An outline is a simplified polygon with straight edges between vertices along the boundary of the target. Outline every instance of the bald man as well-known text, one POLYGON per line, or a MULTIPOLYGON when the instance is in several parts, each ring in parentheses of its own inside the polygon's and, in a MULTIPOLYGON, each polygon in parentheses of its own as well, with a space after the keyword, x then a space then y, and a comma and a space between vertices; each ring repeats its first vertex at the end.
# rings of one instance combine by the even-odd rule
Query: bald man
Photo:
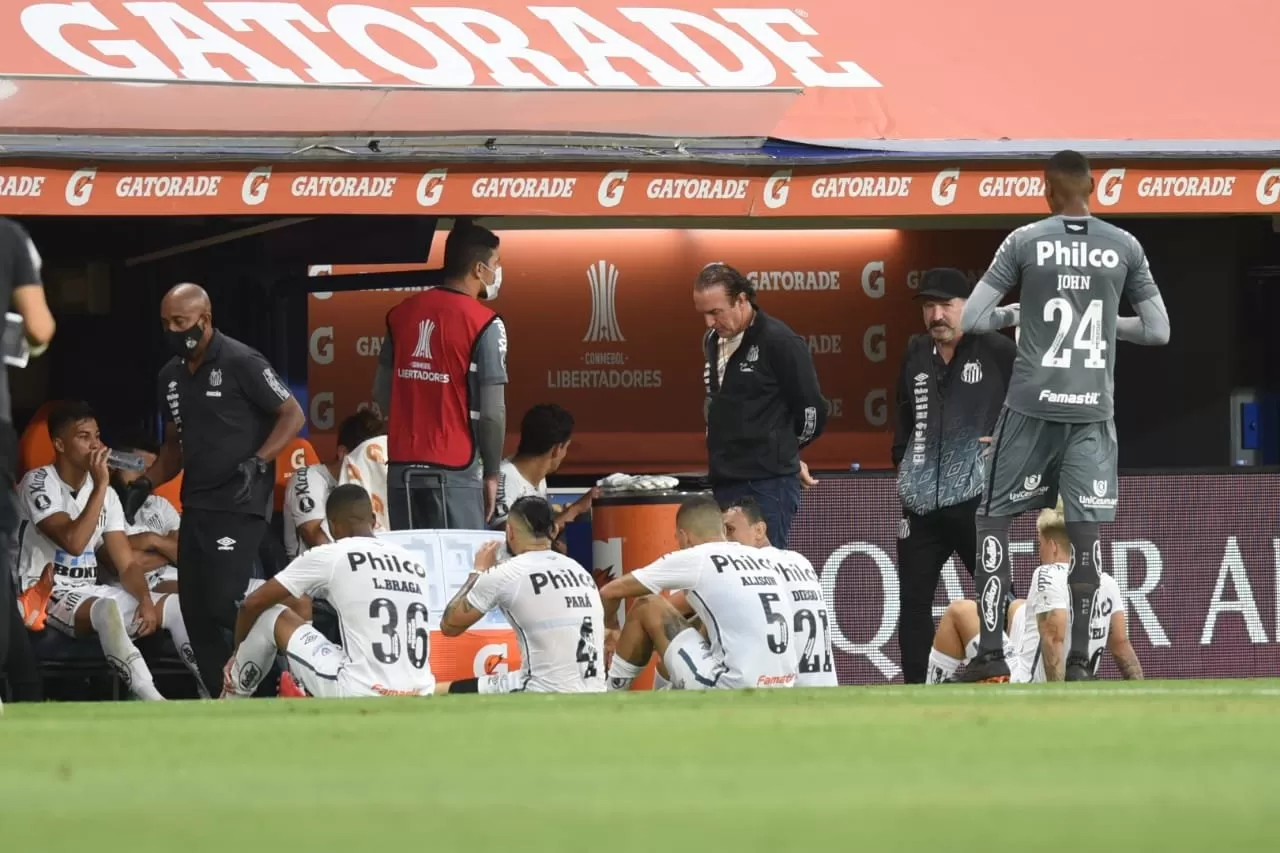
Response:
POLYGON ((155 485, 184 473, 181 495, 184 513, 179 532, 177 570, 182 613, 202 677, 211 695, 218 695, 222 684, 222 669, 231 652, 226 632, 234 631, 238 601, 245 593, 269 518, 274 488, 274 460, 304 426, 303 410, 265 358, 256 350, 215 330, 209 296, 200 286, 187 283, 173 287, 160 305, 163 334, 174 357, 159 373, 160 408, 165 420, 164 443, 151 468, 125 489, 124 510, 129 524, 155 485))
POLYGON ((792 687, 797 679, 797 657, 791 646, 793 612, 786 582, 779 569, 758 550, 727 539, 721 508, 711 495, 694 495, 683 501, 676 515, 676 538, 679 549, 606 585, 600 592, 609 640, 616 636, 616 649, 608 671, 608 690, 628 690, 656 652, 675 689, 699 690, 792 687), (618 634, 618 604, 629 599, 638 599, 626 614, 625 625, 618 634), (696 614, 705 634, 686 618, 696 614), (679 591, 670 602, 658 593, 679 591))

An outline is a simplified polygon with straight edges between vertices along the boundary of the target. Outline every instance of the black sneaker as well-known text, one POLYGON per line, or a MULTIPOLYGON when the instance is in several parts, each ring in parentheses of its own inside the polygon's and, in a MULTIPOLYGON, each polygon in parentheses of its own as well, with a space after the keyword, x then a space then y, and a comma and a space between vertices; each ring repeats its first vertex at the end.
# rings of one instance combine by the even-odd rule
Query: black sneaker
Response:
POLYGON ((1087 659, 1081 657, 1069 656, 1065 669, 1064 676, 1064 680, 1068 682, 1083 681, 1094 681, 1096 678, 1089 668, 1087 659))
POLYGON ((966 667, 960 681, 966 683, 1006 683, 1010 681, 1010 672, 1002 649, 978 654, 966 667))

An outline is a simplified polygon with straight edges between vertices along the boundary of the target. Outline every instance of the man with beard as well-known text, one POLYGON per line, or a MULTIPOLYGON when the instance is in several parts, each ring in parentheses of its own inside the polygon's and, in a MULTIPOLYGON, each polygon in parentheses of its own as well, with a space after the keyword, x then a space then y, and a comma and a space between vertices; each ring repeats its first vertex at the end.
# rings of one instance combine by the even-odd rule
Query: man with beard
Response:
MULTIPOLYGON (((924 683, 934 631, 932 608, 941 568, 954 552, 973 576, 976 551, 975 513, 984 485, 983 451, 996 422, 1009 382, 1016 349, 1014 341, 1001 333, 962 335, 959 325, 970 289, 965 275, 958 269, 940 268, 926 271, 918 292, 927 333, 911 336, 904 359, 897 388, 897 419, 892 454, 898 473, 898 489, 903 508, 898 534, 898 560, 901 618, 898 632, 905 683, 924 683)), ((1001 310, 1000 327, 1012 325, 1017 316, 1005 308, 1001 310)))

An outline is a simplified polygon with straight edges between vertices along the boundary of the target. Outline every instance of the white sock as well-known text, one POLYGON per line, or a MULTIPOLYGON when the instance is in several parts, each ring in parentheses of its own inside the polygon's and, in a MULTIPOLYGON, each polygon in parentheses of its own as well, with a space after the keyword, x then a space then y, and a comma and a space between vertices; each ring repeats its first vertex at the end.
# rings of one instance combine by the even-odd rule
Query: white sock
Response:
POLYGON ((630 689, 632 683, 642 672, 644 666, 637 666, 627 661, 615 653, 608 671, 608 691, 622 691, 630 689))
POLYGON ((199 694, 203 698, 210 698, 208 691, 203 682, 182 616, 178 594, 170 594, 165 598, 161 616, 163 629, 168 632, 182 661, 192 673, 195 678, 199 694))
POLYGON ((943 683, 949 680, 954 676, 962 661, 945 654, 936 649, 931 649, 928 665, 926 684, 930 685, 943 683))
POLYGON ((90 621, 97 634, 107 660, 128 689, 139 699, 150 701, 163 701, 164 697, 155 688, 153 678, 142 656, 130 639, 118 605, 114 600, 101 598, 94 600, 90 610, 90 621))
POLYGON ((255 692, 277 654, 274 632, 276 621, 286 609, 284 605, 277 604, 266 610, 255 623, 234 655, 231 674, 235 687, 233 694, 223 694, 224 699, 250 696, 255 692))

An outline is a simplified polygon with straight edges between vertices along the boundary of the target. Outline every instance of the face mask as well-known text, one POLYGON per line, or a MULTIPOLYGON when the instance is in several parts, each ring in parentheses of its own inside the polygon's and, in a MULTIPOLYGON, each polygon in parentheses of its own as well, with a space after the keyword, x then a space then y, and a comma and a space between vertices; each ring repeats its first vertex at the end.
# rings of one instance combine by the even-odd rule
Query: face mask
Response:
POLYGON ((204 335, 203 325, 197 324, 186 330, 178 331, 164 330, 165 340, 172 353, 184 360, 191 360, 204 335))
POLYGON ((500 266, 493 270, 494 278, 492 283, 487 286, 482 298, 483 300, 488 301, 495 300, 498 296, 501 288, 502 280, 502 268, 500 266))

